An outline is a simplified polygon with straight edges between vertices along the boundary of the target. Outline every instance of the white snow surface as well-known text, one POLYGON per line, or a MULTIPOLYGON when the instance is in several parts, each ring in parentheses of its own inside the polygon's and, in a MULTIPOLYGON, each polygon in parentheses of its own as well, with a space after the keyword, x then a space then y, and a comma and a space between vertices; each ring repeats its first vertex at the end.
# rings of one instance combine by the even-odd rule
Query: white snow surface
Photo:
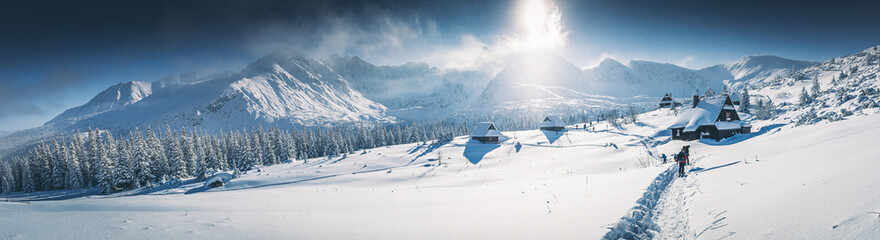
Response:
POLYGON ((461 136, 442 146, 410 144, 378 148, 342 157, 312 159, 259 168, 214 189, 206 189, 200 181, 150 190, 144 189, 110 195, 77 196, 90 191, 61 191, 0 196, 12 200, 0 203, 0 231, 4 237, 20 239, 60 239, 131 238, 139 239, 244 238, 401 239, 424 238, 449 239, 591 239, 613 237, 672 239, 870 239, 880 234, 880 195, 873 190, 880 186, 876 173, 880 151, 872 145, 880 131, 880 113, 852 116, 845 120, 804 126, 766 121, 753 122, 755 131, 720 141, 670 141, 666 125, 675 118, 673 111, 662 109, 640 115, 638 124, 626 124, 617 130, 602 122, 595 125, 597 132, 570 129, 557 133, 533 130, 503 133, 512 139, 500 144, 481 144, 461 136), (659 153, 674 154, 684 145, 691 145, 692 166, 688 166, 687 178, 676 178, 671 164, 658 163, 659 153))
MULTIPOLYGON (((632 207, 650 181, 666 167, 638 166, 638 159, 649 159, 642 137, 613 131, 565 131, 557 134, 533 131, 504 132, 513 139, 500 144, 481 144, 463 137, 441 146, 410 144, 379 148, 341 158, 323 158, 265 167, 249 172, 219 188, 205 189, 202 183, 191 183, 146 193, 135 191, 106 196, 100 195, 53 201, 0 202, 0 232, 5 237, 21 239, 98 239, 102 238, 145 239, 234 239, 264 239, 268 238, 297 239, 408 239, 425 238, 448 239, 531 239, 542 238, 565 239, 600 238, 616 220, 632 207)), ((71 191, 58 191, 26 196, 12 196, 18 201, 43 197, 76 195, 71 191)))

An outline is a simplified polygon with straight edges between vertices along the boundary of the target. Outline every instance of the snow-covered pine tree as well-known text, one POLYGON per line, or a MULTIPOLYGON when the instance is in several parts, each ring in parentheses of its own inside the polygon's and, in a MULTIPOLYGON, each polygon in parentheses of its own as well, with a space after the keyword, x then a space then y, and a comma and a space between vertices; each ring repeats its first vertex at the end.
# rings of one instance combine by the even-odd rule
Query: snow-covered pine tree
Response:
MULTIPOLYGON (((78 155, 72 151, 68 151, 67 155, 68 171, 66 178, 65 185, 65 189, 80 189, 83 185, 83 181, 82 172, 80 168, 80 164, 78 159, 78 155)), ((70 143, 68 149, 74 149, 74 143, 70 143)))
POLYGON ((805 87, 802 87, 802 90, 800 95, 798 104, 801 106, 805 106, 811 103, 811 98, 809 94, 806 90, 805 87))
POLYGON ((132 173, 133 157, 130 149, 131 139, 124 141, 120 140, 117 144, 116 149, 116 156, 117 156, 114 160, 116 164, 114 171, 114 178, 116 181, 113 185, 123 189, 133 189, 133 184, 134 178, 132 173))
POLYGON ((91 167, 90 163, 88 160, 88 150, 86 147, 86 140, 83 135, 78 132, 74 137, 74 143, 70 150, 75 152, 77 160, 79 160, 81 173, 81 187, 88 187, 88 178, 91 167))
POLYGON ((143 186, 150 186, 155 177, 152 173, 151 160, 151 154, 148 149, 149 147, 145 140, 141 137, 140 131, 136 128, 134 132, 135 135, 133 141, 134 150, 133 159, 134 164, 133 167, 133 187, 136 188, 143 186))
POLYGON ((256 159, 251 141, 251 138, 247 131, 245 131, 238 137, 240 138, 238 142, 240 149, 239 151, 241 155, 239 156, 241 157, 237 162, 239 169, 244 171, 251 170, 256 164, 256 159))
POLYGON ((250 142, 250 149, 252 152, 253 161, 252 166, 265 165, 263 157, 262 149, 262 143, 260 137, 261 133, 255 127, 251 129, 250 142))
POLYGON ((273 146, 276 141, 269 140, 275 137, 269 132, 265 132, 261 125, 258 130, 261 134, 260 133, 261 150, 263 162, 266 165, 273 165, 279 162, 273 146))
POLYGON ((815 78, 811 87, 811 93, 812 93, 811 97, 812 99, 816 99, 819 97, 820 93, 820 86, 818 78, 819 77, 815 78))
POLYGON ((108 194, 114 192, 115 188, 114 184, 116 181, 114 178, 114 163, 110 158, 107 153, 107 145, 100 141, 99 145, 101 146, 98 154, 99 162, 99 166, 97 174, 97 185, 103 194, 108 194))
POLYGON ((21 170, 22 174, 21 179, 22 190, 27 193, 36 191, 36 187, 33 178, 33 174, 31 170, 31 165, 28 156, 20 159, 21 170))
POLYGON ((100 130, 97 129, 93 130, 90 127, 89 129, 87 141, 88 147, 88 157, 87 162, 89 162, 90 168, 87 175, 85 175, 89 186, 96 186, 97 182, 97 174, 100 167, 100 155, 101 149, 99 145, 100 137, 100 130))
POLYGON ((209 169, 205 161, 205 150, 202 139, 194 129, 192 134, 192 138, 194 154, 195 168, 195 177, 199 180, 206 180, 209 169))
POLYGON ((53 139, 53 147, 50 161, 52 166, 51 179, 53 189, 64 189, 67 171, 69 157, 66 155, 69 154, 67 147, 59 145, 57 139, 53 139))
POLYGON ((743 87, 742 97, 740 103, 740 111, 744 113, 751 113, 749 112, 750 104, 750 100, 749 95, 748 84, 743 87))
POLYGON ((150 180, 150 182, 157 182, 164 183, 168 178, 169 168, 164 146, 157 136, 159 134, 152 130, 151 126, 148 126, 146 133, 146 139, 145 137, 147 154, 149 160, 150 172, 153 176, 150 180))
POLYGON ((167 157, 169 161, 168 176, 170 180, 180 180, 189 177, 187 170, 187 165, 185 160, 185 155, 178 137, 178 134, 175 132, 171 134, 167 134, 165 139, 167 148, 167 157))
POLYGON ((50 163, 51 159, 51 154, 49 149, 47 145, 42 141, 38 148, 35 149, 34 160, 35 168, 33 169, 36 177, 35 180, 37 184, 37 188, 40 190, 52 190, 51 167, 50 163))
POLYGON ((186 167, 186 171, 190 177, 195 173, 196 169, 196 155, 194 147, 194 143, 192 137, 187 132, 184 127, 180 133, 180 144, 183 155, 183 159, 186 167))
POLYGON ((13 173, 9 163, 0 159, 0 190, 2 190, 2 193, 10 193, 14 191, 15 181, 13 173))

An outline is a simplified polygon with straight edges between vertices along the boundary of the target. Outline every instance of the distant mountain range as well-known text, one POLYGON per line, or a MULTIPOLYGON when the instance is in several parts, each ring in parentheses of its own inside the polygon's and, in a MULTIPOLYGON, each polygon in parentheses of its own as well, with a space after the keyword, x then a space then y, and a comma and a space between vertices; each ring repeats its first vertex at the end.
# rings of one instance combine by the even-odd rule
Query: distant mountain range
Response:
POLYGON ((747 56, 735 62, 696 70, 670 64, 645 61, 631 61, 625 64, 609 58, 592 68, 581 69, 554 52, 526 53, 501 58, 485 47, 481 55, 487 62, 475 70, 441 69, 422 63, 409 63, 397 66, 377 66, 354 56, 342 57, 335 55, 323 61, 289 49, 280 49, 254 62, 240 71, 209 74, 188 73, 172 75, 154 82, 127 82, 116 84, 101 92, 84 105, 68 109, 42 126, 10 134, 0 140, 1 148, 7 148, 58 134, 85 130, 90 127, 120 131, 149 126, 196 127, 212 133, 249 128, 257 125, 296 128, 366 121, 384 123, 412 120, 434 120, 458 113, 490 113, 513 106, 554 106, 567 104, 575 109, 584 104, 595 107, 618 106, 628 101, 652 101, 668 92, 681 97, 709 87, 720 89, 722 85, 773 77, 816 64, 812 62, 791 60, 773 56, 747 56))

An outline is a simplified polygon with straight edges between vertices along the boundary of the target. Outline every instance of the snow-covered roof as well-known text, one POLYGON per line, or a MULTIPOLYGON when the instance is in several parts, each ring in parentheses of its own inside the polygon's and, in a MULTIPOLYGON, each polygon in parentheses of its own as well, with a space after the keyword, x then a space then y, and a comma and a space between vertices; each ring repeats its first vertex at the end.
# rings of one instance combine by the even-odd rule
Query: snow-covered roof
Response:
POLYGON ((481 122, 481 123, 477 123, 474 130, 471 134, 472 137, 490 137, 494 136, 496 137, 500 137, 505 136, 499 132, 492 122, 481 122))
POLYGON ((695 108, 686 108, 682 110, 669 128, 680 128, 684 127, 684 131, 695 131, 700 126, 709 125, 713 125, 719 114, 721 109, 719 105, 713 104, 708 101, 700 101, 695 108))
POLYGON ((564 127, 566 126, 565 122, 560 119, 559 117, 553 116, 548 116, 539 124, 539 128, 550 127, 564 127))
POLYGON ((715 122, 719 115, 722 109, 736 111, 735 107, 724 104, 728 96, 722 97, 714 97, 707 100, 701 101, 693 108, 687 108, 682 110, 669 128, 684 128, 684 131, 695 131, 699 126, 715 125, 720 130, 726 130, 740 128, 744 124, 739 121, 715 122))

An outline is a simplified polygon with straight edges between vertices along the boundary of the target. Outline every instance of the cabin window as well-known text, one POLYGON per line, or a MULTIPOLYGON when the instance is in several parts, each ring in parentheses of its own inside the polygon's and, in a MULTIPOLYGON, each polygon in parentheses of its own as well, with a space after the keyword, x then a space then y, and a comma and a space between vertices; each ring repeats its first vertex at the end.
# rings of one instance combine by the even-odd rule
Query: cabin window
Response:
POLYGON ((726 121, 731 121, 731 114, 730 112, 726 112, 725 115, 726 121))

